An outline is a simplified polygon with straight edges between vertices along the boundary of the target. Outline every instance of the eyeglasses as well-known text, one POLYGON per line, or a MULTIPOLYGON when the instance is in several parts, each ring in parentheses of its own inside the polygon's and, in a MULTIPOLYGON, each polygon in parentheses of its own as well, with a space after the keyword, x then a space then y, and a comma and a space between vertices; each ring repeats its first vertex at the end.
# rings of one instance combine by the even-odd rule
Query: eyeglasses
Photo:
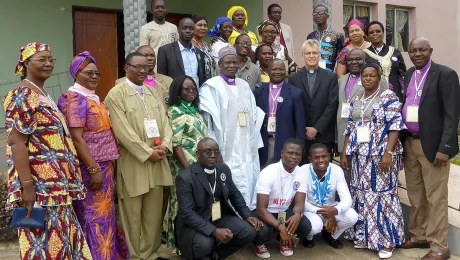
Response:
POLYGON ((99 78, 101 74, 99 73, 101 72, 95 71, 82 71, 81 73, 89 77, 93 77, 95 75, 99 78))
POLYGON ((239 44, 246 47, 251 47, 252 43, 250 42, 236 42, 236 44, 239 44))
POLYGON ((314 12, 312 15, 315 17, 319 16, 328 15, 329 15, 328 12, 314 12))
POLYGON ((47 61, 51 63, 54 63, 56 60, 56 58, 50 57, 48 58, 30 58, 30 60, 34 60, 39 62, 40 63, 46 63, 47 61))
POLYGON ((140 71, 143 69, 146 71, 149 71, 150 67, 151 66, 147 66, 137 65, 135 66, 131 64, 126 64, 129 66, 133 67, 135 70, 140 71))
POLYGON ((221 153, 221 151, 219 150, 197 150, 201 152, 206 156, 209 157, 215 156, 219 156, 221 153))
POLYGON ((276 35, 279 33, 276 31, 264 31, 262 32, 266 35, 276 35))
POLYGON ((198 91, 197 90, 197 88, 195 87, 191 87, 193 88, 182 88, 183 91, 189 93, 198 91))

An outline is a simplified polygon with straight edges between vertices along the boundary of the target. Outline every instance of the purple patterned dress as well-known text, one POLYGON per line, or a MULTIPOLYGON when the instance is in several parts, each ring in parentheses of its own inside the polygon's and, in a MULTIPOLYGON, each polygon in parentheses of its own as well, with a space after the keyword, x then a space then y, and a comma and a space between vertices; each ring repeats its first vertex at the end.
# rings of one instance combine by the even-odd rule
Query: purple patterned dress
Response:
POLYGON ((95 101, 79 93, 70 90, 61 95, 58 104, 59 108, 67 118, 69 127, 80 127, 84 128, 83 137, 90 151, 92 158, 100 165, 102 174, 104 179, 101 189, 97 191, 93 191, 90 186, 90 175, 87 167, 82 162, 80 165, 83 182, 87 189, 87 195, 85 200, 79 201, 73 204, 78 219, 81 225, 90 248, 93 259, 109 260, 124 259, 129 258, 129 253, 125 237, 124 232, 116 221, 115 207, 114 202, 114 170, 112 161, 119 158, 120 155, 116 141, 112 131, 107 108, 101 103, 95 101))

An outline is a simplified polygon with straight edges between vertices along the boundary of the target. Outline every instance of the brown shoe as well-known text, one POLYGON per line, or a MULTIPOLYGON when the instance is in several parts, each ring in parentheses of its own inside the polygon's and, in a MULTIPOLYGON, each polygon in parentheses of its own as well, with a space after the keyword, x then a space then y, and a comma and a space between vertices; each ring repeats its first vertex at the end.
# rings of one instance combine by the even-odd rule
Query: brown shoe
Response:
POLYGON ((401 248, 407 249, 418 248, 430 248, 430 243, 428 241, 420 242, 413 242, 412 243, 411 238, 409 238, 405 240, 405 241, 401 246, 401 248))
POLYGON ((435 251, 431 250, 430 252, 425 255, 422 259, 423 260, 445 260, 450 258, 450 250, 448 250, 444 253, 440 255, 435 251))

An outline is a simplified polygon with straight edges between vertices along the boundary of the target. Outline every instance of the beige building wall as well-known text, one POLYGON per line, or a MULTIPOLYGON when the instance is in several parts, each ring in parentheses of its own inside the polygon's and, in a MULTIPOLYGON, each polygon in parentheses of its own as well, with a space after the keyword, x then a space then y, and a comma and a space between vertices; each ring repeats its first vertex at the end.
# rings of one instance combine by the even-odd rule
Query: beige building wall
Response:
MULTIPOLYGON (((459 33, 460 23, 456 16, 460 16, 460 0, 444 0, 440 1, 426 0, 368 0, 366 1, 344 1, 350 3, 368 4, 372 6, 372 20, 377 20, 385 24, 386 20, 386 7, 392 7, 409 9, 409 29, 410 27, 409 35, 410 39, 420 36, 427 37, 431 42, 434 49, 432 58, 436 62, 450 67, 460 72, 460 37, 459 33)), ((299 65, 304 63, 301 54, 301 46, 307 35, 313 31, 313 20, 312 18, 313 0, 264 0, 263 10, 264 18, 267 18, 266 11, 268 6, 273 3, 279 4, 283 10, 283 15, 282 22, 290 25, 293 31, 296 55, 296 60, 299 65)), ((332 0, 332 28, 337 31, 343 32, 343 0, 332 0)), ((408 67, 412 66, 407 53, 403 53, 408 67)))

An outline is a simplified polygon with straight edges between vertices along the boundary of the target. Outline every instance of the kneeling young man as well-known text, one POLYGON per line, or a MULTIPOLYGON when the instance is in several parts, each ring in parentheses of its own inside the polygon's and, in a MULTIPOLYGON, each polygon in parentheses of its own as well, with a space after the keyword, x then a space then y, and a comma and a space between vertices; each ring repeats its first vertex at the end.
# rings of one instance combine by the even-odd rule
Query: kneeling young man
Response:
POLYGON ((305 236, 310 232, 311 228, 310 222, 303 214, 306 195, 307 190, 305 173, 301 171, 298 165, 302 159, 302 146, 299 140, 295 139, 289 139, 284 143, 281 153, 281 161, 267 166, 260 174, 256 186, 256 194, 254 197, 250 208, 253 210, 253 215, 257 215, 264 224, 253 243, 253 248, 256 255, 261 258, 269 258, 270 254, 264 244, 269 240, 273 229, 279 230, 280 253, 285 256, 289 256, 293 255, 293 248, 295 245, 295 233, 300 238, 305 236))
POLYGON ((251 212, 247 206, 243 197, 233 182, 231 172, 227 164, 217 164, 220 153, 218 144, 211 138, 203 138, 197 145, 198 162, 181 171, 176 178, 176 189, 178 204, 178 210, 176 225, 177 246, 185 259, 202 259, 208 256, 213 260, 223 259, 234 253, 247 244, 253 242, 257 232, 261 229, 263 223, 251 215, 251 212), (231 204, 242 218, 237 217, 231 206, 231 204))
POLYGON ((305 204, 305 216, 310 220, 312 228, 303 243, 305 247, 310 248, 314 246, 313 236, 321 232, 331 246, 338 249, 344 247, 338 239, 343 232, 354 225, 358 219, 358 215, 355 210, 351 208, 352 202, 351 196, 346 182, 342 168, 334 164, 329 163, 330 160, 328 150, 324 144, 317 143, 311 146, 309 153, 309 160, 311 163, 301 167, 302 174, 307 176, 307 196, 305 204), (338 193, 341 202, 336 202, 336 192, 338 193))

